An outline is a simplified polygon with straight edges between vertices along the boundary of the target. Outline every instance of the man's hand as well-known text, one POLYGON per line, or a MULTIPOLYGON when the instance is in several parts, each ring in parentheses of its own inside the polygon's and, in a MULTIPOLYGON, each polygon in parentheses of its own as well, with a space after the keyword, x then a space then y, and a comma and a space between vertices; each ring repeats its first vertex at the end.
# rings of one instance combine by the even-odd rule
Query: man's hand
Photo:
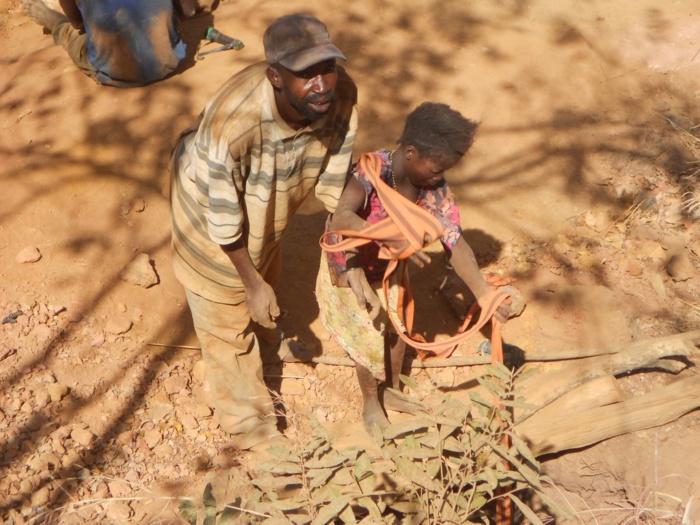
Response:
POLYGON ((253 321, 266 328, 276 328, 276 324, 275 319, 280 315, 280 311, 273 288, 262 279, 254 286, 250 287, 246 287, 246 302, 250 316, 253 321))
POLYGON ((366 276, 362 268, 358 267, 346 270, 346 276, 349 284, 357 299, 358 306, 364 310, 368 310, 371 319, 374 320, 379 313, 381 306, 379 299, 367 280, 366 276))

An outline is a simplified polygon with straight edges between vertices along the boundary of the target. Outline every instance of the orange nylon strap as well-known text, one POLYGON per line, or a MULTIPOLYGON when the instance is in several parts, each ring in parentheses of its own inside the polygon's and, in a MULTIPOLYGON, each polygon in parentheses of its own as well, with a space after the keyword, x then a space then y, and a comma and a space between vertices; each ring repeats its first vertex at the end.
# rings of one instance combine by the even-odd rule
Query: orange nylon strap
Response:
MULTIPOLYGON (((503 487, 499 486, 494 493, 497 497, 495 508, 495 525, 512 525, 514 518, 513 502, 507 495, 507 490, 503 487)), ((501 323, 497 320, 493 318, 491 342, 491 358, 492 364, 499 363, 504 364, 503 342, 501 336, 501 323)), ((511 443, 510 436, 506 433, 504 433, 501 444, 506 450, 510 449, 511 443)), ((508 409, 501 404, 497 396, 494 402, 499 409, 508 409)), ((507 470, 512 470, 512 465, 506 460, 502 460, 507 470)))
POLYGON ((379 258, 389 260, 395 260, 404 259, 423 248, 425 238, 438 239, 442 234, 443 228, 439 221, 432 214, 408 200, 383 181, 380 176, 381 164, 381 157, 374 153, 362 154, 359 162, 367 178, 375 189, 388 215, 385 219, 369 225, 361 231, 343 230, 325 233, 321 238, 320 246, 327 251, 343 251, 363 245, 373 241, 396 241, 407 240, 411 245, 401 253, 394 253, 385 245, 380 245, 379 258), (342 241, 334 245, 330 245, 325 242, 325 237, 333 233, 340 234, 344 237, 342 241))
POLYGON ((423 247, 426 236, 434 240, 442 235, 442 225, 434 216, 401 195, 382 180, 380 174, 382 161, 379 155, 371 153, 362 155, 359 161, 365 175, 376 191, 389 217, 370 225, 361 231, 343 230, 325 233, 320 240, 320 245, 324 250, 332 252, 343 251, 363 245, 372 241, 407 240, 411 245, 401 253, 394 253, 384 245, 380 247, 379 258, 390 260, 383 278, 383 292, 388 305, 390 277, 399 269, 399 302, 397 311, 406 331, 391 318, 395 328, 399 336, 416 350, 422 359, 449 356, 459 344, 479 330, 492 319, 499 305, 510 296, 507 292, 496 290, 487 296, 478 319, 472 327, 466 330, 478 305, 475 304, 456 335, 442 341, 426 342, 417 338, 412 332, 415 306, 408 279, 407 267, 399 267, 406 264, 405 259, 423 247), (328 244, 325 239, 327 235, 339 234, 344 237, 338 244, 328 244))

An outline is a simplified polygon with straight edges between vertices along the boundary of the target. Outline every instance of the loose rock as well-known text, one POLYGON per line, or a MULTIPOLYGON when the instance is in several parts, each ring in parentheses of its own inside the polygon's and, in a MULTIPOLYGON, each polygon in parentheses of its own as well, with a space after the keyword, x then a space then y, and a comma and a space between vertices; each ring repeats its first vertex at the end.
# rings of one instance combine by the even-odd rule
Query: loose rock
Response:
POLYGON ((118 501, 116 502, 110 502, 106 505, 105 512, 107 516, 112 523, 127 523, 132 513, 132 510, 128 503, 123 501, 118 501))
POLYGON ((119 276, 123 280, 132 284, 141 286, 147 288, 158 284, 159 280, 158 276, 147 254, 139 254, 123 269, 119 276))
POLYGON ((50 492, 48 487, 46 486, 40 488, 33 493, 31 497, 31 501, 32 505, 36 507, 40 507, 44 506, 49 503, 50 499, 50 492))
POLYGON ((68 394, 68 386, 57 383, 54 383, 47 386, 47 391, 50 397, 52 402, 58 402, 64 397, 68 394))
POLYGON ((108 320, 104 328, 104 331, 109 334, 115 335, 119 335, 123 334, 127 332, 131 329, 132 325, 131 321, 123 317, 118 316, 112 318, 108 320))
POLYGON ((42 255, 37 247, 33 246, 28 246, 21 250, 16 256, 16 261, 19 263, 33 263, 39 261, 42 257, 42 255))
POLYGON ((150 430, 145 433, 143 437, 145 442, 149 448, 153 449, 157 445, 161 442, 162 436, 159 431, 154 429, 155 430, 150 430))
POLYGON ((133 211, 139 213, 144 211, 146 206, 144 199, 140 198, 134 198, 131 203, 131 207, 133 211))
POLYGON ((690 279, 697 273, 686 251, 682 253, 678 254, 671 257, 666 268, 667 272, 675 282, 684 281, 690 279))
POLYGON ((188 379, 180 375, 173 375, 164 380, 163 385, 167 393, 172 395, 177 393, 186 388, 188 384, 188 379))
POLYGON ((90 445, 94 438, 94 434, 87 429, 82 429, 78 428, 71 432, 71 438, 77 443, 81 445, 86 447, 90 445))

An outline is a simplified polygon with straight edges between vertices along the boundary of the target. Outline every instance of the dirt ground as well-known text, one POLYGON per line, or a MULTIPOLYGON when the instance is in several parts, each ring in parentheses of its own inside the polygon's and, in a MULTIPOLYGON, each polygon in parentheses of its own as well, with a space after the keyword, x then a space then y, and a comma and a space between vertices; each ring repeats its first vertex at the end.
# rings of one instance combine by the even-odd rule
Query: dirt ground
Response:
MULTIPOLYGON (((485 270, 514 276, 528 303, 524 314, 506 324, 504 338, 527 351, 593 348, 693 330, 700 326, 699 226, 700 168, 700 10, 697 1, 510 0, 467 2, 429 0, 351 1, 249 0, 223 1, 212 18, 218 29, 245 42, 245 49, 212 54, 200 61, 189 60, 180 73, 154 85, 125 91, 97 85, 77 71, 64 52, 20 11, 20 0, 0 0, 0 317, 7 320, 0 327, 0 517, 7 523, 178 523, 176 497, 200 495, 207 481, 223 492, 240 474, 242 456, 229 448, 204 398, 197 345, 182 289, 173 277, 169 258, 168 157, 176 135, 193 120, 219 86, 233 73, 263 57, 261 34, 272 19, 288 12, 311 11, 327 23, 359 87, 361 127, 356 153, 393 145, 406 114, 423 100, 446 102, 482 124, 473 150, 447 177, 458 196, 465 233, 485 270), (123 268, 143 253, 155 269, 158 284, 146 287, 121 279, 123 268)), ((551 492, 575 513, 577 523, 700 523, 700 413, 696 410, 669 424, 619 436, 590 447, 541 459, 554 482, 551 492)), ((269 374, 284 400, 290 439, 305 440, 304 416, 313 413, 343 441, 368 440, 360 429, 360 401, 352 367, 292 364, 269 374)), ((313 289, 320 254, 317 242, 326 215, 318 203, 309 201, 295 221, 285 243, 284 278, 279 288, 284 330, 318 346, 324 355, 343 356, 320 324, 313 289)), ((421 307, 419 319, 427 336, 440 335, 454 316, 438 289, 445 272, 441 254, 436 252, 432 265, 414 278, 421 307)), ((692 363, 676 375, 656 370, 632 373, 619 378, 625 394, 632 397, 698 372, 692 363)), ((427 393, 462 385, 477 370, 450 368, 411 372, 427 393)), ((185 35, 194 41, 213 20, 207 16, 187 23, 185 35)), ((475 352, 478 338, 458 350, 466 356, 475 352)))

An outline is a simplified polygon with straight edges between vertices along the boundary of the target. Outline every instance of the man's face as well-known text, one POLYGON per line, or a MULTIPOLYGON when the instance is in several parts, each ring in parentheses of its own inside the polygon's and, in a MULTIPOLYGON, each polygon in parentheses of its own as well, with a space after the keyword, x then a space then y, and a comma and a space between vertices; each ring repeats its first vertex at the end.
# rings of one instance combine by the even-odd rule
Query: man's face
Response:
POLYGON ((313 122, 323 118, 328 111, 334 96, 334 92, 338 77, 335 59, 331 59, 316 64, 304 70, 297 72, 292 71, 280 66, 276 68, 280 76, 281 82, 281 89, 290 107, 301 119, 313 122))

